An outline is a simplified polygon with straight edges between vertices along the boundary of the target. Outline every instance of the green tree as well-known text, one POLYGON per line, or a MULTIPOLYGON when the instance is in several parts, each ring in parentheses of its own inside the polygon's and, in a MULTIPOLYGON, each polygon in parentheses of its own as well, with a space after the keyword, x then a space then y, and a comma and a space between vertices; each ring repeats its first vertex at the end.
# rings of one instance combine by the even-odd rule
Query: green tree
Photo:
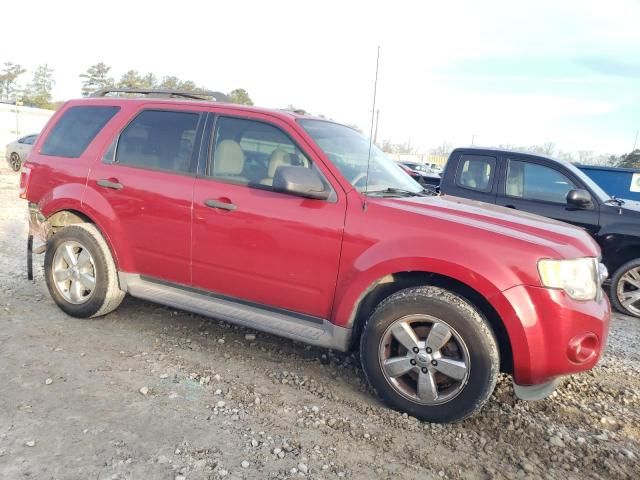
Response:
POLYGON ((137 70, 129 70, 122 76, 118 83, 118 88, 144 88, 145 79, 139 74, 137 70))
POLYGON ((254 103, 245 89, 241 88, 237 88, 227 94, 231 103, 246 105, 254 105, 254 103))
POLYGON ((25 90, 23 101, 25 105, 41 108, 52 108, 52 90, 55 83, 53 79, 53 72, 55 71, 46 64, 38 66, 33 75, 32 80, 25 90))
POLYGON ((79 75, 82 80, 82 95, 87 96, 97 90, 114 86, 115 84, 114 80, 109 74, 111 67, 102 62, 100 62, 91 66, 83 73, 79 75))
POLYGON ((187 81, 181 81, 179 84, 179 89, 185 91, 193 91, 200 90, 200 89, 194 82, 190 80, 185 80, 187 81))
POLYGON ((141 79, 141 88, 151 88, 149 89, 157 88, 158 84, 158 80, 156 76, 152 73, 148 73, 143 77, 141 79))
POLYGON ((10 62, 6 62, 0 74, 0 98, 4 97, 5 100, 12 100, 18 91, 17 86, 17 78, 27 71, 21 65, 10 62))
POLYGON ((636 149, 631 152, 620 156, 617 166, 627 168, 640 168, 640 149, 636 149))
POLYGON ((159 85, 159 88, 172 89, 178 89, 180 85, 180 81, 178 77, 172 76, 166 76, 162 78, 162 80, 159 85))

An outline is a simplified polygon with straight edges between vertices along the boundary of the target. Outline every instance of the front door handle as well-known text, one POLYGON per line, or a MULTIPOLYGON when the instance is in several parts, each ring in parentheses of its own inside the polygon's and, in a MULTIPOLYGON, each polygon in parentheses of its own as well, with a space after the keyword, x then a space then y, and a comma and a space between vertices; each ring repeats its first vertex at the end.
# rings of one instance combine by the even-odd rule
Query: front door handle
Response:
POLYGON ((229 202, 224 202, 216 200, 210 199, 204 200, 204 204, 208 207, 226 210, 231 211, 236 210, 237 206, 229 202))
POLYGON ((517 208, 513 205, 508 204, 503 206, 507 207, 505 208, 515 209, 517 208))
POLYGON ((102 179, 97 181, 97 184, 102 187, 108 188, 116 190, 121 190, 124 186, 116 180, 106 179, 102 179))

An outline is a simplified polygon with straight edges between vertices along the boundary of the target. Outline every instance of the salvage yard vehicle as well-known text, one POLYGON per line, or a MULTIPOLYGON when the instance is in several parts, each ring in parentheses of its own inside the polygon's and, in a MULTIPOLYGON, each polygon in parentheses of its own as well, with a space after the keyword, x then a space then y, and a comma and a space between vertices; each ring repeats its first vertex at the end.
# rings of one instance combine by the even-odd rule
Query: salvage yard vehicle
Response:
POLYGON ((399 162, 398 164, 402 170, 403 170, 414 180, 421 185, 425 187, 430 186, 435 191, 441 180, 440 175, 431 172, 426 170, 420 169, 416 169, 410 166, 411 164, 404 162, 399 162))
POLYGON ((291 112, 243 106, 199 98, 213 93, 123 89, 99 91, 92 97, 69 101, 59 109, 41 134, 21 175, 21 197, 29 201, 31 233, 45 242, 45 279, 52 298, 65 313, 80 318, 102 316, 116 309, 126 294, 322 347, 345 351, 359 349, 364 375, 378 395, 390 406, 426 421, 445 422, 460 420, 477 412, 489 399, 501 370, 513 376, 516 394, 529 400, 549 396, 561 376, 591 369, 599 360, 607 338, 611 308, 600 287, 604 277, 597 245, 581 228, 464 199, 430 195, 357 131, 337 123, 291 112))
POLYGON ((617 310, 628 315, 640 317, 640 203, 619 199, 608 194, 580 169, 570 163, 545 156, 505 150, 472 147, 455 149, 450 156, 443 174, 440 189, 442 193, 472 199, 504 206, 511 209, 534 213, 579 226, 589 233, 601 247, 602 261, 612 275, 609 287, 611 301, 617 310))
POLYGON ((6 150, 5 157, 10 167, 13 171, 18 172, 26 159, 37 137, 37 134, 32 134, 20 138, 6 145, 6 150))

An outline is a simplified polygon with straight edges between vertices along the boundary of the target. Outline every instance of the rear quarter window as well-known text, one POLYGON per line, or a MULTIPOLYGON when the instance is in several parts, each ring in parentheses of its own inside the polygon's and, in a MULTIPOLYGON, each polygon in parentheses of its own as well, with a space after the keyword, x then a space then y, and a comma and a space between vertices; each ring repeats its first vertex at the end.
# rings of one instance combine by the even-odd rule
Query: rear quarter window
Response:
POLYGON ((66 110, 53 127, 44 142, 40 150, 42 155, 76 158, 81 156, 89 144, 97 135, 111 118, 119 111, 120 107, 114 106, 74 106, 66 110))
POLYGON ((496 158, 491 156, 468 154, 464 154, 460 156, 460 161, 456 175, 456 184, 461 187, 482 192, 491 192, 496 166, 496 158))

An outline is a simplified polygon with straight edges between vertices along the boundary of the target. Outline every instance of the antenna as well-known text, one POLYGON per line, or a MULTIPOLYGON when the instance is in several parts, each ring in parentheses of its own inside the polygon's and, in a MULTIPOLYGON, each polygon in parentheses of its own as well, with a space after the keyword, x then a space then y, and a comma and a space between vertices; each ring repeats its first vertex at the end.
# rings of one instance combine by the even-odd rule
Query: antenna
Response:
POLYGON ((367 200, 369 177, 370 163, 373 140, 374 123, 376 112, 376 104, 377 86, 379 65, 380 47, 378 45, 377 50, 376 66, 373 96, 373 104, 372 108, 370 134, 370 138, 367 162, 367 166, 365 182, 365 190, 364 194, 363 210, 367 211, 366 210, 367 206, 367 200))

